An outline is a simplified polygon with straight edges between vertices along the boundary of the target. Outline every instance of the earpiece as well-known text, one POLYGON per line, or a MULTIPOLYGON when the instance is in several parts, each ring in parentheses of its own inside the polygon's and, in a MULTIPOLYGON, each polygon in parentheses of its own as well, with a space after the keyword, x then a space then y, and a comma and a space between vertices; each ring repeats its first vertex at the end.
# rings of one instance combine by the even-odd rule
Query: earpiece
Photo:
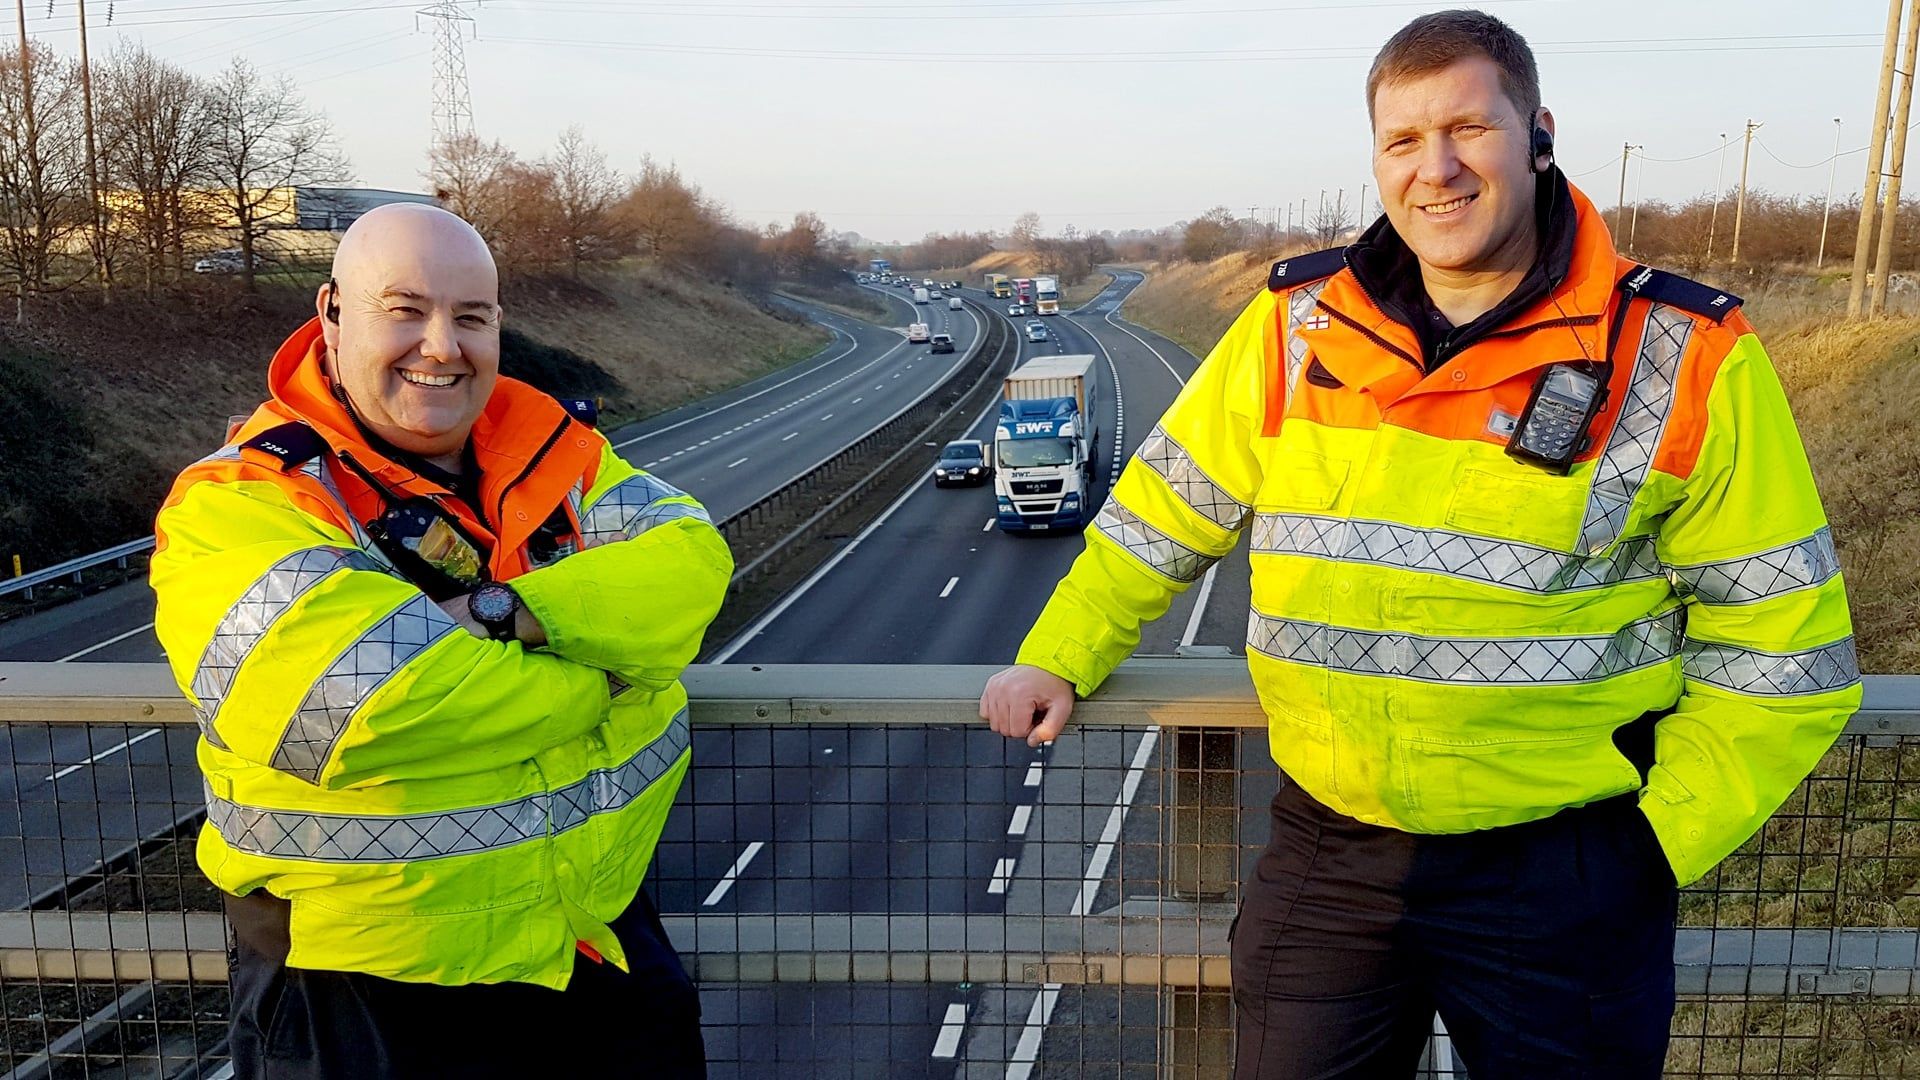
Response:
POLYGON ((1552 134, 1543 127, 1536 125, 1533 129, 1531 141, 1531 155, 1529 161, 1532 172, 1543 173, 1551 169, 1551 159, 1554 153, 1554 144, 1552 134), (1544 168, 1540 166, 1539 161, 1542 157, 1548 158, 1550 163, 1544 168))
POLYGON ((337 281, 330 278, 328 285, 328 298, 325 310, 325 318, 336 325, 340 324, 340 310, 337 302, 338 290, 337 281))

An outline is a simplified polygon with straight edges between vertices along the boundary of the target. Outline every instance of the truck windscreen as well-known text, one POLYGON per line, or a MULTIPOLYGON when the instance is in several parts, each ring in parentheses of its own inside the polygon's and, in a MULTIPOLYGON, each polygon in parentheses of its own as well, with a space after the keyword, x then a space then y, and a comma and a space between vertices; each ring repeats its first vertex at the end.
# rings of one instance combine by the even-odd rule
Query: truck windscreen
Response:
POLYGON ((1000 464, 1004 467, 1021 468, 1068 465, 1074 463, 1074 444, 1072 440, 1056 438, 1037 438, 1033 439, 1001 440, 997 443, 997 451, 1000 464))

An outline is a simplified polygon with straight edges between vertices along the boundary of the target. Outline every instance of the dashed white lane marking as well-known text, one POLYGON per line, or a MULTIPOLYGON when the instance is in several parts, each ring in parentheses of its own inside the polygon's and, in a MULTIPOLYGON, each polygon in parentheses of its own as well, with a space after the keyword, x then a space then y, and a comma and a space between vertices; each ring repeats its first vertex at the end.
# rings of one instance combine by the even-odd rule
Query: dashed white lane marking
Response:
POLYGON ((863 397, 857 397, 852 400, 850 404, 858 404, 864 400, 863 397))
POLYGON ((703 906, 714 906, 723 898, 746 867, 765 844, 761 841, 754 841, 748 845, 733 865, 704 900, 703 906))
POLYGON ((823 422, 831 420, 835 414, 829 413, 820 417, 820 421, 823 422))
POLYGON ((152 621, 139 627, 75 652, 54 662, 63 663, 72 661, 151 629, 155 626, 152 621))
POLYGON ((731 469, 747 461, 748 457, 743 457, 726 466, 726 468, 731 469))
POLYGON ((988 519, 982 529, 983 532, 992 530, 996 523, 996 519, 988 519))
POLYGON ((993 876, 987 888, 988 894, 1005 894, 1009 885, 1016 863, 1014 858, 1009 857, 997 860, 993 876))
POLYGON ((788 441, 796 437, 800 433, 796 431, 783 437, 781 441, 788 441))
POLYGON ((1043 764, 1039 762, 1033 762, 1029 767, 1024 779, 1024 787, 1039 787, 1042 781, 1043 769, 1043 764))
POLYGON ((955 1003, 947 1007, 941 1030, 936 1040, 931 1057, 938 1059, 951 1059, 956 1056, 961 1036, 965 1023, 967 1010, 965 1004, 955 1003))
POLYGON ((956 576, 950 579, 942 590, 939 595, 942 599, 949 596, 957 584, 960 579, 956 576))
POLYGON ((876 391, 884 390, 884 384, 880 384, 872 388, 876 391))
POLYGON ((161 728, 151 728, 133 737, 75 764, 67 766, 45 777, 45 781, 55 781, 81 769, 127 749, 161 732, 161 728))
POLYGON ((1008 836, 1024 836, 1029 825, 1033 809, 1032 805, 1020 805, 1014 809, 1007 832, 1008 836))

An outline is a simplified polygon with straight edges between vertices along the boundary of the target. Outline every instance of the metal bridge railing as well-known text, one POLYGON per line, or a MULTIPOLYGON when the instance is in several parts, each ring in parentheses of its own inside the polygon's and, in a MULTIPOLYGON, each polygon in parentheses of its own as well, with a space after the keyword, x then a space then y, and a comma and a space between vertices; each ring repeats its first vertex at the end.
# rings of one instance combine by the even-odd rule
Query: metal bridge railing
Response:
MULTIPOLYGON (((657 855, 649 887, 702 989, 713 1076, 1225 1077, 1230 1053, 1231 1010, 1226 942, 1241 873, 1265 841, 1265 805, 1277 783, 1251 686, 1238 659, 1131 660, 1077 714, 1070 736, 1038 751, 991 736, 973 716, 986 667, 700 666, 690 671, 696 761, 657 855)), ((0 721, 5 721, 0 841, 0 1077, 210 1075, 224 1053, 226 936, 217 897, 192 864, 199 798, 191 718, 160 665, 0 665, 0 721)), ((1920 1077, 1920 677, 1870 679, 1867 709, 1761 834, 1684 896, 1676 963, 1682 995, 1668 1067, 1671 1077, 1920 1077)), ((1423 1075, 1464 1078, 1443 1049, 1423 1075)))

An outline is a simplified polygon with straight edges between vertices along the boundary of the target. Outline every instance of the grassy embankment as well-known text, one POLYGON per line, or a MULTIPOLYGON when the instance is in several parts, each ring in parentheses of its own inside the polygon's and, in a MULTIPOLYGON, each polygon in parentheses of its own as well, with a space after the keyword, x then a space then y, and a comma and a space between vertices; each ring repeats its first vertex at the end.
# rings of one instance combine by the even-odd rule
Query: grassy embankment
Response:
MULTIPOLYGON (((266 364, 280 341, 313 314, 313 293, 303 285, 265 284, 258 297, 244 298, 227 282, 195 282, 160 298, 123 294, 103 311, 86 295, 53 298, 38 306, 28 327, 0 326, 0 566, 18 551, 29 569, 130 539, 145 532, 172 475, 219 444, 229 415, 249 413, 265 396, 266 364)), ((502 294, 507 315, 502 370, 555 392, 604 396, 606 427, 668 409, 802 358, 824 345, 829 335, 744 293, 649 266, 634 266, 587 279, 517 279, 502 294)))
MULTIPOLYGON (((1920 317, 1908 315, 1869 322, 1843 323, 1844 282, 1778 273, 1774 281, 1747 294, 1747 309, 1779 370, 1818 479, 1842 559, 1864 671, 1887 674, 1920 672, 1920 489, 1920 447, 1912 438, 1913 418, 1920 413, 1920 317)), ((1913 779, 1909 747, 1856 747, 1850 742, 1831 752, 1764 830, 1682 900, 1681 919, 1687 926, 1914 927, 1920 919, 1920 782, 1913 779)), ((1920 1070, 1920 1006, 1839 999, 1779 1003, 1733 996, 1682 1003, 1668 1064, 1673 1074, 1835 1077, 1911 1075, 1920 1070)), ((1124 313, 1203 356, 1265 279, 1268 259, 1235 255, 1210 264, 1155 267, 1124 313)))

